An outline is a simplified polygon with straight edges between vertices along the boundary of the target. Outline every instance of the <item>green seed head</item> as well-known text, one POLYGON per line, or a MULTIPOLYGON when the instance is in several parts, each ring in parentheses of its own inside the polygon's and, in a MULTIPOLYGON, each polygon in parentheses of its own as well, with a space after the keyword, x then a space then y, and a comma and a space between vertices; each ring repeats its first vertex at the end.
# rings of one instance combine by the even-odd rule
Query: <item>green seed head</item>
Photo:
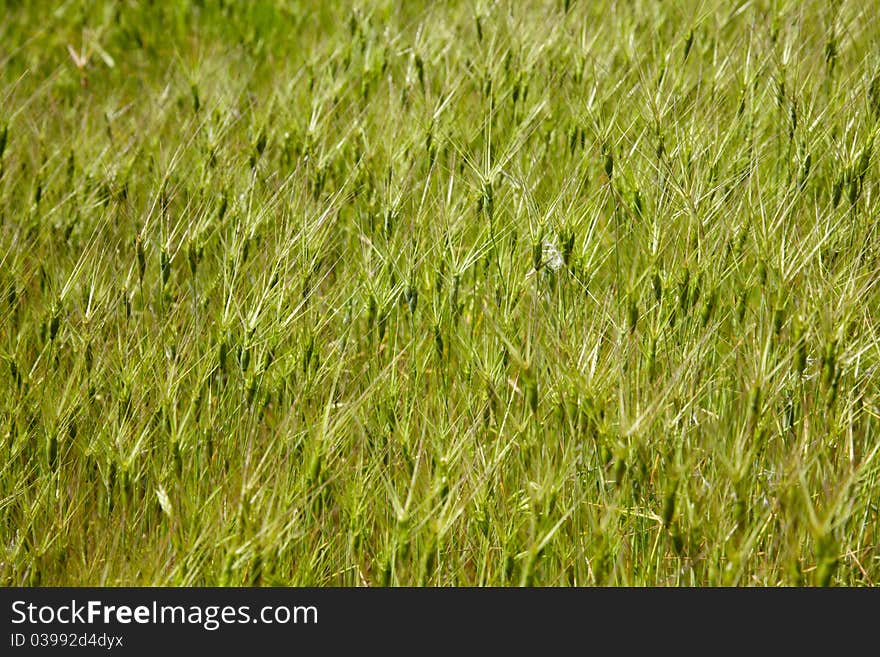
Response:
POLYGON ((443 361, 444 355, 444 343, 441 329, 439 324, 435 324, 434 329, 434 335, 435 349, 438 357, 443 361))
POLYGON ((60 325, 60 307, 56 302, 52 307, 50 313, 49 328, 48 326, 49 334, 49 341, 54 340, 57 335, 60 325))
POLYGON ((228 207, 228 196, 225 191, 221 197, 221 198, 217 214, 217 220, 222 221, 227 211, 228 207))
POLYGON ((694 38, 694 34, 693 29, 690 29, 685 41, 683 49, 683 55, 682 59, 686 60, 691 50, 694 38))
POLYGON ((139 233, 135 241, 138 269, 139 279, 143 281, 146 265, 146 261, 143 243, 141 235, 139 233))
POLYGON ((267 137, 265 129, 261 129, 254 144, 254 148, 258 157, 262 155, 266 147, 267 143, 267 137))
POLYGON ((170 258, 166 247, 164 245, 160 251, 160 263, 161 277, 163 286, 167 284, 170 278, 171 271, 170 258))
POLYGON ((406 289, 405 294, 405 298, 411 314, 414 314, 417 306, 418 298, 418 291, 414 284, 410 284, 406 289))
POLYGON ((539 271, 542 265, 543 247, 542 242, 539 240, 532 245, 532 261, 534 270, 539 271))
POLYGON ((631 294, 628 306, 628 312, 627 316, 628 320, 628 326, 630 333, 634 333, 637 327, 639 312, 637 299, 631 294))
POLYGON ((569 266, 571 262, 571 257, 574 245, 574 231, 571 229, 565 229, 560 233, 559 237, 562 247, 561 254, 565 265, 569 266))
POLYGON ((826 386, 831 386, 835 380, 837 375, 837 340, 833 339, 826 342, 823 358, 822 383, 826 386))
POLYGON ((780 307, 776 307, 773 312, 773 330, 774 336, 779 336, 784 323, 784 309, 780 307))
POLYGON ((640 190, 636 189, 633 194, 633 207, 634 211, 637 216, 641 217, 643 213, 643 202, 640 190))
POLYGON ((655 299, 658 304, 662 301, 663 289, 661 277, 659 272, 655 271, 652 278, 652 286, 655 299))
POLYGON ((762 397, 762 392, 760 384, 756 383, 751 389, 749 397, 749 411, 752 416, 755 417, 759 415, 761 409, 762 397))
POLYGON ((654 380, 656 376, 657 370, 656 364, 657 360, 656 358, 657 354, 657 341, 656 337, 652 337, 650 345, 649 355, 648 372, 649 380, 654 380))
POLYGON ((187 246, 187 258, 192 277, 195 277, 198 265, 201 259, 203 250, 200 244, 198 247, 194 241, 190 240, 187 246))
POLYGON ((679 284, 679 305, 682 311, 687 311, 690 297, 690 273, 689 268, 685 267, 682 279, 679 284))
POLYGON ((609 180, 613 177, 614 162, 613 155, 609 147, 606 144, 603 148, 604 164, 604 170, 605 174, 609 180))
POLYGON ((675 511, 675 501, 678 484, 678 480, 674 478, 667 487, 667 490, 664 496, 661 519, 664 527, 668 529, 673 519, 675 511))
POLYGON ((199 92, 197 84, 192 83, 190 89, 192 101, 193 109, 195 113, 199 112, 201 105, 199 96, 199 92))
POLYGON ((538 396, 538 382, 536 373, 534 367, 527 364, 522 374, 522 379, 528 404, 533 414, 537 412, 539 399, 538 396))

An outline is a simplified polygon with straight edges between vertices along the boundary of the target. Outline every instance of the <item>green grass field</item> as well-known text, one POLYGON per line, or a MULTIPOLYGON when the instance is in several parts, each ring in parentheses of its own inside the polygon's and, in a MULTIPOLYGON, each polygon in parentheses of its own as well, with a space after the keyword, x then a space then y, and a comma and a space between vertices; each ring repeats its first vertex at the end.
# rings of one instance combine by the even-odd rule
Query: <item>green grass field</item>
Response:
POLYGON ((0 582, 7 585, 870 585, 880 584, 880 199, 880 19, 869 3, 860 1, 496 2, 113 1, 34 3, 0 0, 0 582))

